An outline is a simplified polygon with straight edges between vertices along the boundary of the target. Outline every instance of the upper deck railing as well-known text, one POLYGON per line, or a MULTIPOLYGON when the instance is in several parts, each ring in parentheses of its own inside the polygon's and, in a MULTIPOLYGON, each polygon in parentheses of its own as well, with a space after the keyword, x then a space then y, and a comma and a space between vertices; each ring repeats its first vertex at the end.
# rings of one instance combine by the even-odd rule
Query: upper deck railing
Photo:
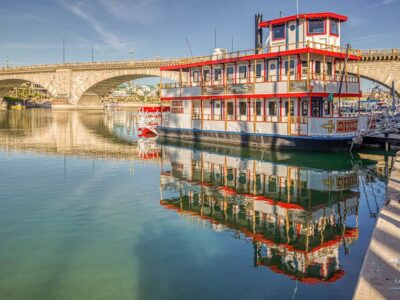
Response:
MULTIPOLYGON (((333 45, 320 43, 311 41, 306 41, 304 42, 294 43, 265 47, 257 49, 251 49, 232 52, 219 54, 214 54, 206 56, 200 56, 180 59, 178 65, 193 64, 203 62, 218 60, 224 60, 235 59, 239 58, 258 54, 273 53, 279 53, 284 51, 300 49, 306 49, 308 48, 318 50, 323 50, 341 54, 346 54, 347 48, 333 45)), ((357 56, 361 56, 361 50, 349 49, 349 55, 357 56)))

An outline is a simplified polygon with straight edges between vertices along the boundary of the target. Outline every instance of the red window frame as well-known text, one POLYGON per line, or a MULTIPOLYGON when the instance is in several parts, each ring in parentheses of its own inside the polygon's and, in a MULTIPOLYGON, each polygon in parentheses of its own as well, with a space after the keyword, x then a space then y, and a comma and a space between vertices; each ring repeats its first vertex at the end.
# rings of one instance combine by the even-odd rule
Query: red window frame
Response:
POLYGON ((310 18, 309 20, 308 18, 306 23, 307 29, 307 36, 313 36, 322 35, 326 35, 327 31, 327 19, 325 18, 310 18), (310 20, 323 20, 324 22, 324 32, 322 33, 310 33, 309 30, 309 24, 310 20))
POLYGON ((287 35, 286 28, 286 23, 281 23, 279 24, 275 24, 271 26, 272 37, 272 41, 285 40, 286 40, 286 33, 287 35), (276 38, 274 37, 274 33, 273 28, 276 26, 281 26, 283 25, 284 27, 284 37, 282 38, 276 38))
POLYGON ((339 27, 340 21, 336 19, 329 19, 329 33, 331 36, 335 36, 338 37, 339 35, 339 27), (332 30, 331 26, 331 22, 333 21, 337 22, 338 30, 338 34, 336 34, 332 33, 331 28, 332 30))

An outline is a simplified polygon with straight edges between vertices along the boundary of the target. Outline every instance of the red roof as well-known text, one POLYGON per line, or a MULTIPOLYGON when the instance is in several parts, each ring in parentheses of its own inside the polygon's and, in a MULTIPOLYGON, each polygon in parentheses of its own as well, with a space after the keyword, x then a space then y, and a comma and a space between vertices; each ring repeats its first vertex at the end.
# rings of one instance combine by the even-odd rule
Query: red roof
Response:
POLYGON ((348 21, 348 17, 343 15, 338 14, 329 12, 324 12, 322 13, 311 13, 295 15, 276 19, 267 21, 263 21, 259 23, 260 28, 261 27, 267 27, 271 25, 280 24, 299 19, 303 19, 324 18, 330 18, 338 20, 342 22, 348 21))

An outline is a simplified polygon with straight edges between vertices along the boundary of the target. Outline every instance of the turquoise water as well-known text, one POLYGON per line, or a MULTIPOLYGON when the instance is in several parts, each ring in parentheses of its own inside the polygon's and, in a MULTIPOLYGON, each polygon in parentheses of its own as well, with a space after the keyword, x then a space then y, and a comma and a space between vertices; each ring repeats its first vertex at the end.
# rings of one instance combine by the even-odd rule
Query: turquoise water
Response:
POLYGON ((0 112, 0 257, 0 299, 294 299, 351 299, 369 240, 376 221, 374 217, 385 196, 385 157, 379 154, 357 154, 352 158, 347 153, 337 154, 254 151, 235 148, 176 143, 138 140, 132 112, 56 112, 38 111, 0 112))

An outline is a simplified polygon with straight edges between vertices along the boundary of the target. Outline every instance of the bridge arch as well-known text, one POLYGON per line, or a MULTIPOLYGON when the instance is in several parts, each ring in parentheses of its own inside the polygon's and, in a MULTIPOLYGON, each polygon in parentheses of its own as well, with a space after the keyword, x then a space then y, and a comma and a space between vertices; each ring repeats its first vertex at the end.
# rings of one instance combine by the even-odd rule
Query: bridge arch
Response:
POLYGON ((179 72, 162 72, 158 69, 136 69, 118 70, 91 72, 83 72, 80 74, 74 74, 74 81, 73 86, 75 87, 72 96, 72 104, 87 105, 100 105, 101 97, 106 95, 119 85, 132 80, 151 77, 162 77, 173 81, 177 81, 179 77, 179 72))
POLYGON ((13 76, 9 78, 2 76, 0 78, 0 98, 2 98, 6 96, 12 89, 21 85, 25 83, 32 83, 38 85, 44 89, 54 98, 55 92, 54 87, 53 89, 50 83, 49 85, 49 82, 42 80, 39 78, 34 78, 29 76, 25 76, 24 75, 20 76, 13 76))

